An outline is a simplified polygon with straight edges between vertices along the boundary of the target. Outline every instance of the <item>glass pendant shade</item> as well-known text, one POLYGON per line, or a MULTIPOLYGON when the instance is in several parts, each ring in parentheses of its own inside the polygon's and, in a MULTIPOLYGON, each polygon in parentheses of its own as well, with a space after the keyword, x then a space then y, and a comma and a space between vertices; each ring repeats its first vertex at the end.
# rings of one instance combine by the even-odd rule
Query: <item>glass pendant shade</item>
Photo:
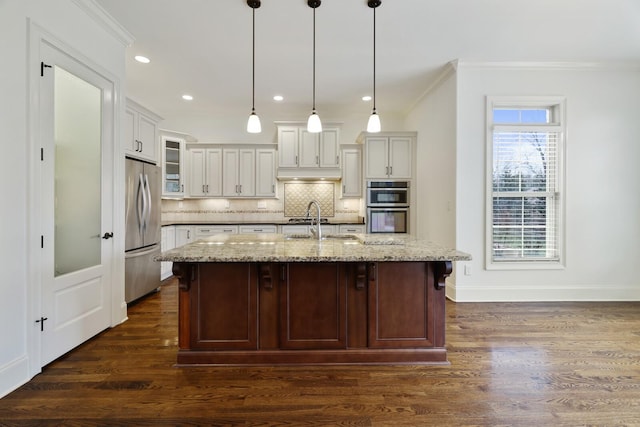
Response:
POLYGON ((247 132, 250 133, 261 133, 261 123, 258 115, 256 114, 254 110, 252 110, 252 112, 249 117, 248 119, 247 126, 247 132))
POLYGON ((381 125, 379 116, 376 111, 375 109, 374 109, 371 114, 368 121, 367 128, 367 132, 372 133, 377 133, 381 131, 381 125))
POLYGON ((311 115, 309 117, 307 125, 307 131, 311 133, 317 133, 322 132, 322 126, 320 118, 316 112, 316 110, 313 110, 311 115))

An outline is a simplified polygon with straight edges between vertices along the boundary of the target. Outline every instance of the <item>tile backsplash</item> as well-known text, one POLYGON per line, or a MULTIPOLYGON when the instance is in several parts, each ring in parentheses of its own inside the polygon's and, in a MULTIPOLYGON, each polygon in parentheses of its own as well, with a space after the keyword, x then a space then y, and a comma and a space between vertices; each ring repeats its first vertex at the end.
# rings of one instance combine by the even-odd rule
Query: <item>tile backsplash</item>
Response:
POLYGON ((314 199, 319 202, 322 217, 335 217, 334 191, 335 185, 329 182, 325 183, 315 183, 293 182, 291 183, 284 183, 284 217, 300 217, 305 216, 309 202, 314 199))
POLYGON ((339 199, 339 183, 327 182, 287 182, 278 182, 278 198, 255 199, 211 198, 174 200, 170 199, 162 199, 162 221, 174 223, 183 222, 191 223, 224 222, 262 223, 271 221, 278 222, 286 221, 291 217, 300 217, 306 215, 306 208, 310 200, 317 200, 321 207, 321 215, 335 221, 357 222, 361 220, 364 210, 362 199, 339 199))

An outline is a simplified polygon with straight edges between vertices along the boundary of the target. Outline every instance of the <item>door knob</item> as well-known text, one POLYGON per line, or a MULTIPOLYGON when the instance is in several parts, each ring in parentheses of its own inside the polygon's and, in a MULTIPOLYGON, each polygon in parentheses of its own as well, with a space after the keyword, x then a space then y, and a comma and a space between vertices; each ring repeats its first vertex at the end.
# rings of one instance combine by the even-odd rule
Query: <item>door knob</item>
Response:
POLYGON ((108 239, 113 237, 113 233, 111 232, 105 232, 103 236, 101 237, 104 239, 108 239))

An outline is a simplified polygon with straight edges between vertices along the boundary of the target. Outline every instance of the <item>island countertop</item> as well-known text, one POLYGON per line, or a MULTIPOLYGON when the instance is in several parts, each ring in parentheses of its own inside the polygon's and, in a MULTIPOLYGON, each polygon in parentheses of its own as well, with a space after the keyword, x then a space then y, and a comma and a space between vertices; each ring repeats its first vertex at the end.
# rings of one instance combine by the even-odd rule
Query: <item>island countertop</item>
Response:
POLYGON ((191 263, 214 262, 350 262, 373 261, 462 261, 471 260, 471 255, 407 235, 387 234, 369 234, 327 235, 322 241, 303 235, 261 234, 248 234, 238 235, 218 234, 165 252, 153 259, 157 261, 166 261, 191 263))

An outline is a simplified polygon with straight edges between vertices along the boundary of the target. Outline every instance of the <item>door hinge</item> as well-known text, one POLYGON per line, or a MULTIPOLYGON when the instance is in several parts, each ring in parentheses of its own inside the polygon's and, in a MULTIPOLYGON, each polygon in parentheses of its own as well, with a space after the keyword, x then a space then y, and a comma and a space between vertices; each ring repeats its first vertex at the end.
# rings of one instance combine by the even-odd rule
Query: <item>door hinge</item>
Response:
POLYGON ((52 68, 52 66, 44 63, 45 62, 41 62, 41 77, 45 76, 44 75, 44 69, 47 68, 52 68))
POLYGON ((44 237, 45 236, 41 235, 41 243, 40 241, 41 245, 41 248, 44 248, 44 237))
POLYGON ((44 322, 49 319, 45 317, 42 317, 34 322, 39 323, 40 323, 40 327, 41 333, 44 329, 44 322))

